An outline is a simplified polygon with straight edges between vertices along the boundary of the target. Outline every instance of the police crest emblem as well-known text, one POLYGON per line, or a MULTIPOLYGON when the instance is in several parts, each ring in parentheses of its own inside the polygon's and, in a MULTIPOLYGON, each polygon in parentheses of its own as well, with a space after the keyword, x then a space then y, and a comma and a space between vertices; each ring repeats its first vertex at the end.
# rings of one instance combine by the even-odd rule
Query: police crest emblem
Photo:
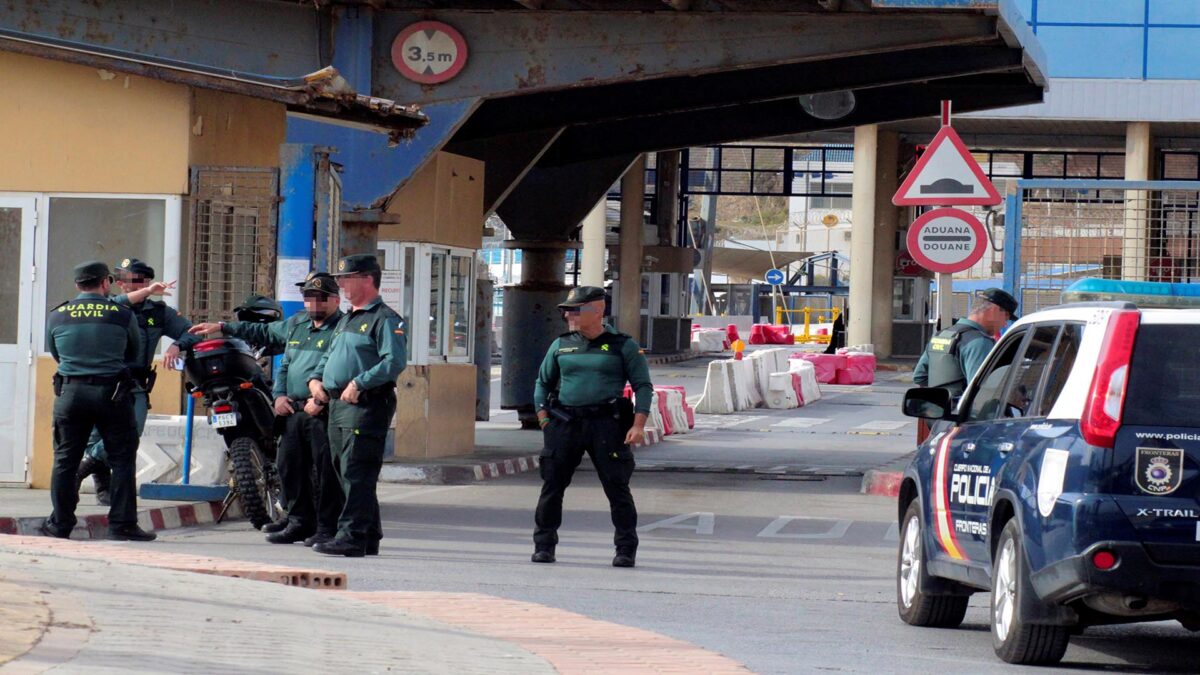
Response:
POLYGON ((346 267, 346 265, 345 260, 340 260, 338 266, 339 271, 344 271, 346 267))
POLYGON ((129 267, 131 263, 131 259, 130 258, 126 258, 122 260, 121 265, 122 268, 127 268, 129 267))
POLYGON ((318 278, 312 280, 312 284, 314 287, 319 289, 322 288, 322 280, 318 278))
POLYGON ((1179 449, 1151 448, 1138 447, 1136 451, 1136 457, 1134 477, 1137 487, 1146 493, 1154 495, 1166 495, 1175 491, 1182 483, 1184 463, 1184 451, 1179 449))

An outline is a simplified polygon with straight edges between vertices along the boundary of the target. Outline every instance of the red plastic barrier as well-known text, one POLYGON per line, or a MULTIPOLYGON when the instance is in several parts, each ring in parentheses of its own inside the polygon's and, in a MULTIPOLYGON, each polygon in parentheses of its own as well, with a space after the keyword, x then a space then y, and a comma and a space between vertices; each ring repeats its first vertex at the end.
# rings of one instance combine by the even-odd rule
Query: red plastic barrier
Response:
POLYGON ((694 409, 688 404, 685 387, 677 385, 672 386, 664 385, 656 385, 655 390, 670 390, 677 391, 681 394, 682 406, 686 415, 689 429, 694 428, 695 424, 694 414, 694 409))
POLYGON ((876 358, 874 354, 862 353, 846 353, 847 364, 845 368, 839 371, 839 384, 851 384, 860 385, 873 383, 876 366, 876 358), (843 371, 846 377, 842 376, 843 371))
POLYGON ((836 383, 838 378, 838 371, 846 368, 846 357, 842 355, 832 355, 808 353, 796 353, 789 358, 799 358, 813 363, 817 382, 826 384, 836 383))
POLYGON ((739 333, 735 324, 728 324, 726 328, 726 333, 727 339, 730 344, 740 339, 739 333))
POLYGON ((794 340, 792 336, 790 327, 783 325, 761 324, 754 324, 751 329, 750 344, 794 344, 794 340))

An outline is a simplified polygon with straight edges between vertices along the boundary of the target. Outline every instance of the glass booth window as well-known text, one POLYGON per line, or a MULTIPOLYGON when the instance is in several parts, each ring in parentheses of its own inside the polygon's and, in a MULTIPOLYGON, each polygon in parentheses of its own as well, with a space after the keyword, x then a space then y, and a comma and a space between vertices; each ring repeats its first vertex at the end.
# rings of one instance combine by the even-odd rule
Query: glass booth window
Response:
POLYGON ((913 303, 915 292, 915 280, 910 278, 897 278, 893 280, 893 319, 900 320, 910 320, 914 319, 913 303))
POLYGON ((444 326, 445 322, 445 304, 448 252, 443 250, 431 252, 429 307, 428 330, 428 356, 433 357, 441 357, 446 355, 444 326))
POLYGON ((160 199, 120 199, 57 197, 49 200, 46 294, 47 311, 78 294, 74 285, 72 270, 80 262, 91 260, 104 261, 111 267, 128 257, 136 257, 148 263, 160 277, 163 273, 166 202, 160 199))
POLYGON ((413 358, 414 335, 413 333, 414 283, 416 271, 416 264, 415 259, 416 249, 412 246, 404 246, 403 251, 403 272, 402 307, 399 311, 404 318, 406 331, 407 359, 411 362, 413 358))
POLYGON ((473 282, 472 266, 473 258, 465 255, 452 255, 450 269, 449 304, 447 322, 454 338, 450 346, 448 356, 467 356, 469 352, 471 314, 472 280, 473 282))
MULTIPOLYGON (((12 312, 16 312, 21 299, 19 292, 21 276, 23 272, 20 265, 22 250, 22 211, 18 208, 0 208, 0 303, 12 312)), ((6 321, 0 322, 0 344, 18 344, 18 324, 11 312, 6 321)))

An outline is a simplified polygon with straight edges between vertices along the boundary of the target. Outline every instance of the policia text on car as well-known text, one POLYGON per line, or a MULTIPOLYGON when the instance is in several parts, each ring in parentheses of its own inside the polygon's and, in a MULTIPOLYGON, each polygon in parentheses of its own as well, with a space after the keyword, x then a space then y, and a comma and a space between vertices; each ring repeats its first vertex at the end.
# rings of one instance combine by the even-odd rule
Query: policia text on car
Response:
POLYGON ((585 452, 590 456, 610 504, 616 550, 613 566, 634 567, 638 540, 636 532, 637 515, 629 484, 635 466, 630 444, 642 443, 653 392, 647 362, 633 338, 604 325, 605 291, 599 287, 575 287, 561 305, 571 331, 561 336, 551 345, 540 368, 534 395, 539 423, 544 431, 545 446, 539 461, 543 483, 535 515, 533 562, 554 563, 564 495, 585 452), (636 392, 636 407, 622 394, 627 380, 636 392))
POLYGON ((88 262, 75 267, 75 282, 80 295, 52 309, 47 320, 47 349, 59 365, 54 380, 56 398, 53 415, 54 459, 51 487, 52 514, 39 530, 45 536, 68 538, 77 521, 74 513, 78 502, 77 471, 93 428, 97 429, 106 446, 112 474, 108 539, 144 541, 154 540, 155 535, 144 531, 137 525, 135 467, 138 440, 132 392, 136 385, 127 364, 142 362, 143 340, 133 312, 106 297, 113 280, 104 262, 88 262))

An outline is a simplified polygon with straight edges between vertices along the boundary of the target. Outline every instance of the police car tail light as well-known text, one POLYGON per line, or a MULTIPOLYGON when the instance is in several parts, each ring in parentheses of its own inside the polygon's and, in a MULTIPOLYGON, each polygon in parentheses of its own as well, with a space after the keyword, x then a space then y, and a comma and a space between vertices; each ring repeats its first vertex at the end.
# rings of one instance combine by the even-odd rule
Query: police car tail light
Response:
POLYGON ((220 348, 224 345, 225 341, 220 339, 213 339, 199 342, 193 348, 193 352, 200 353, 212 351, 220 348))
POLYGON ((1085 441, 1092 445, 1102 447, 1112 447, 1117 431, 1120 427, 1129 371, 1129 367, 1141 313, 1135 310, 1117 310, 1110 318, 1100 352, 1100 358, 1095 371, 1081 421, 1081 431, 1085 441))
POLYGON ((1115 554, 1106 550, 1101 550, 1096 552, 1092 556, 1092 564, 1096 569, 1104 571, 1109 570, 1115 567, 1117 563, 1117 558, 1115 554))

